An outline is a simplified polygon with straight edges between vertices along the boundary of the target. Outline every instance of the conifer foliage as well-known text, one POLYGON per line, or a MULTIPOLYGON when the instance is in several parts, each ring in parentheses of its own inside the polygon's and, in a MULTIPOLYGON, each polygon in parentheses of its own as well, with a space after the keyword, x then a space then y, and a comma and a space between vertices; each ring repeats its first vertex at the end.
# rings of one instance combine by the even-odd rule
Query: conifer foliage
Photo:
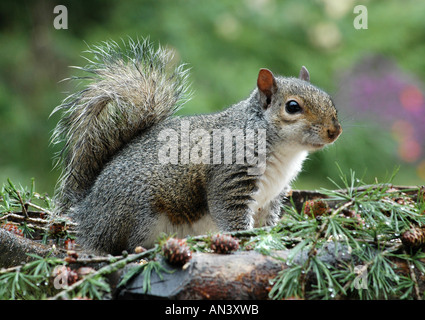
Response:
POLYGON ((28 254, 27 262, 10 267, 0 269, 0 299, 110 299, 114 296, 107 275, 130 266, 117 286, 125 286, 138 274, 142 274, 145 293, 151 289, 150 277, 154 272, 161 278, 166 273, 173 277, 175 269, 187 270, 198 252, 224 254, 228 257, 241 251, 255 250, 260 254, 272 257, 283 267, 270 282, 269 299, 424 299, 425 275, 425 187, 399 187, 391 184, 392 178, 388 183, 365 185, 351 170, 348 176, 340 171, 340 181, 332 181, 336 188, 332 190, 323 189, 318 192, 294 191, 282 209, 282 218, 276 226, 234 232, 177 239, 171 235, 161 235, 153 249, 137 248, 134 253, 123 252, 121 256, 87 257, 78 253, 78 240, 74 234, 72 221, 52 215, 52 202, 47 195, 40 195, 35 191, 34 183, 28 188, 16 186, 9 180, 0 190, 0 236, 15 237, 17 242, 34 241, 52 247, 48 254, 28 254), (286 253, 284 258, 277 251, 286 253))

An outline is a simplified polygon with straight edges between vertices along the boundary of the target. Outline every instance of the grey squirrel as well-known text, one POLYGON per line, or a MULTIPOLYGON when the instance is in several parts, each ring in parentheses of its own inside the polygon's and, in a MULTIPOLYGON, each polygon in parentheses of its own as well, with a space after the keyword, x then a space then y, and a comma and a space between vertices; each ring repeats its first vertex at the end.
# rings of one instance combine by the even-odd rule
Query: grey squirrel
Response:
POLYGON ((125 250, 132 250, 137 246, 152 247, 161 233, 182 237, 194 235, 245 229, 266 225, 275 225, 280 217, 282 199, 290 187, 291 181, 297 176, 308 153, 320 149, 336 140, 342 131, 334 104, 329 95, 311 84, 307 69, 302 67, 298 78, 276 76, 266 68, 259 71, 256 87, 246 99, 220 112, 205 115, 179 116, 173 115, 188 99, 188 72, 185 64, 172 67, 173 53, 161 47, 155 50, 150 40, 130 40, 121 46, 112 41, 89 49, 95 58, 85 67, 80 69, 91 74, 90 82, 83 90, 68 97, 52 113, 63 112, 52 137, 52 142, 65 144, 59 156, 63 169, 56 196, 58 214, 69 214, 78 223, 78 242, 87 248, 100 253, 118 254, 125 250))

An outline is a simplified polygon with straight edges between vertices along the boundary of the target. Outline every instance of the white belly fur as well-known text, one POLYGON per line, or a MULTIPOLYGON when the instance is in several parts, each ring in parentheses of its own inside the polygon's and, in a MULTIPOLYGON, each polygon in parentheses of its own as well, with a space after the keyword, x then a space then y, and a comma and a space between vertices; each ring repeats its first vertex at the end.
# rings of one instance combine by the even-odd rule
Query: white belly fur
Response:
POLYGON ((275 152, 268 158, 265 171, 259 179, 257 186, 258 190, 253 196, 254 201, 251 205, 251 209, 253 210, 254 214, 258 212, 272 200, 278 196, 285 188, 289 187, 291 182, 301 170, 303 161, 307 158, 308 152, 303 150, 294 151, 294 149, 289 152, 285 152, 285 150, 280 150, 275 152))

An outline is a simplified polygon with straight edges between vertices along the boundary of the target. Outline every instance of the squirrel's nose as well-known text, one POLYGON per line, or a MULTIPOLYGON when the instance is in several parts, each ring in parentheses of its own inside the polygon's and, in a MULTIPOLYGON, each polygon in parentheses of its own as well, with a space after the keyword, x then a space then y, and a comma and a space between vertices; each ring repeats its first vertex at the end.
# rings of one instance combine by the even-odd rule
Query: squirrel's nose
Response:
POLYGON ((340 125, 338 123, 331 128, 327 130, 327 134, 330 141, 331 142, 335 141, 339 136, 342 132, 342 129, 340 125))

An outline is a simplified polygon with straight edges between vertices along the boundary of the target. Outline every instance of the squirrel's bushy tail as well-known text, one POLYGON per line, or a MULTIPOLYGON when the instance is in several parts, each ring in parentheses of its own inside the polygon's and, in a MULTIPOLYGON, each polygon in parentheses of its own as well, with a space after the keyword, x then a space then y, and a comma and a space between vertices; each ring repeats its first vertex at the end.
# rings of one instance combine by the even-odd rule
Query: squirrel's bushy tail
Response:
POLYGON ((68 97, 52 113, 62 112, 62 117, 52 135, 52 143, 64 143, 63 149, 58 155, 58 161, 63 167, 57 193, 58 210, 64 212, 74 202, 82 199, 107 161, 124 145, 136 135, 173 114, 185 101, 188 89, 187 80, 187 70, 183 64, 172 68, 173 53, 169 50, 162 48, 155 50, 149 40, 137 41, 130 40, 121 46, 114 42, 106 42, 99 46, 89 47, 89 51, 94 57, 87 66, 79 69, 89 73, 89 77, 76 77, 72 79, 91 80, 83 90, 68 97))

